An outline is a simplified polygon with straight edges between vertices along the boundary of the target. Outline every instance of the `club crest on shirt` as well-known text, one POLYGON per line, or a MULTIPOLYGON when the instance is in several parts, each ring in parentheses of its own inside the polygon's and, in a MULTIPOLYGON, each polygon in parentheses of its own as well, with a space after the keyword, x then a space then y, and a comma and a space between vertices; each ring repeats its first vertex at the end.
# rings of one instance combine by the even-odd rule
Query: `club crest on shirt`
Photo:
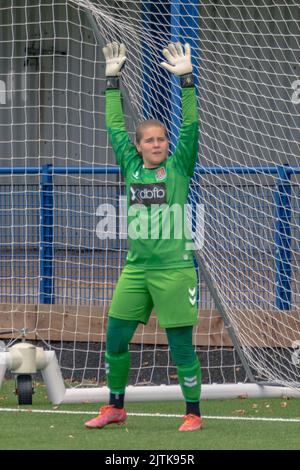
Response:
POLYGON ((163 180, 166 176, 166 169, 163 167, 156 170, 155 175, 157 181, 163 180))

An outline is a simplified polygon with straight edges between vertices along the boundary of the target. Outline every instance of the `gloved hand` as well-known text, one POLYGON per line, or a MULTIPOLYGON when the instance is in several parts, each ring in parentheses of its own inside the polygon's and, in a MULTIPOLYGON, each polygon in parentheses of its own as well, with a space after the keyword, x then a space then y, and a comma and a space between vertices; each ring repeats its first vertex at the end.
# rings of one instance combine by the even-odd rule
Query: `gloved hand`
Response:
POLYGON ((161 62, 161 65, 167 70, 175 75, 180 76, 192 73, 193 68, 191 61, 191 49, 189 44, 187 42, 184 46, 184 51, 181 43, 178 42, 174 43, 170 43, 167 47, 163 49, 162 53, 168 62, 161 62))
POLYGON ((105 77, 109 77, 120 76, 122 67, 123 67, 126 60, 126 46, 122 43, 112 42, 103 47, 103 51, 106 61, 105 77))

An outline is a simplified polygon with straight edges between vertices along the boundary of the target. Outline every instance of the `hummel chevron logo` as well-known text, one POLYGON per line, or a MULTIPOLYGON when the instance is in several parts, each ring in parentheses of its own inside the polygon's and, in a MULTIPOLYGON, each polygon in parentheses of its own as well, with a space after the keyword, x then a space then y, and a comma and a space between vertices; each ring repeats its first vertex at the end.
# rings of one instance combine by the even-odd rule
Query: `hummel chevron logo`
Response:
POLYGON ((194 287, 195 288, 191 288, 187 289, 189 290, 189 300, 192 306, 194 306, 196 302, 196 288, 194 287))
POLYGON ((184 384, 185 386, 190 388, 196 386, 197 384, 197 376, 192 376, 194 377, 184 377, 184 384))

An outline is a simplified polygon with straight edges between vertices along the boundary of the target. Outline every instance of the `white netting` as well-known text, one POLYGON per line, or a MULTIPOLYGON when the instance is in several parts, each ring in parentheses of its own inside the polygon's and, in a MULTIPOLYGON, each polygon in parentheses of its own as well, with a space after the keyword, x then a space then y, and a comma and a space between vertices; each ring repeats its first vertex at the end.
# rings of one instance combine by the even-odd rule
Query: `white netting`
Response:
MULTIPOLYGON (((109 172, 115 161, 107 139, 104 123, 104 70, 102 46, 108 40, 124 41, 128 49, 126 66, 122 75, 126 120, 130 133, 138 121, 149 116, 162 120, 168 126, 174 147, 180 124, 180 105, 178 83, 160 67, 162 47, 174 40, 191 43, 200 110, 199 163, 191 189, 191 201, 205 205, 204 244, 201 251, 216 290, 254 375, 270 381, 297 386, 299 381, 298 350, 292 354, 300 335, 299 298, 299 209, 300 9, 294 0, 225 0, 217 2, 169 1, 19 1, 0 2, 2 78, 0 92, 0 126, 1 166, 26 170, 1 172, 2 243, 1 303, 6 304, 5 329, 26 327, 58 352, 66 376, 82 380, 104 378, 103 360, 99 363, 99 353, 103 352, 106 314, 114 287, 124 261, 126 239, 102 239, 100 222, 104 204, 114 204, 117 214, 123 187, 120 176, 109 172), (43 180, 39 169, 48 163, 58 171, 44 170, 43 180)), ((212 298, 200 274, 199 287, 200 320, 194 336, 203 367, 204 382, 233 382, 246 379, 241 364, 215 309, 212 298)), ((139 334, 133 347, 134 382, 171 382, 173 371, 161 335, 153 321, 154 327, 139 334)))

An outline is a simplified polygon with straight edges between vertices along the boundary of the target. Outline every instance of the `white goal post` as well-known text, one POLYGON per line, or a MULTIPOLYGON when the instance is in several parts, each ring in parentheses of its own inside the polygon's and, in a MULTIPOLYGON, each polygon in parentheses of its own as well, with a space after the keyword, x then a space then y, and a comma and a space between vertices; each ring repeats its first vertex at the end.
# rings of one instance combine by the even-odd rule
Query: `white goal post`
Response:
MULTIPOLYGON (((203 376, 202 397, 265 396, 298 395, 300 386, 300 278, 299 274, 300 204, 300 125, 300 9, 293 0, 224 0, 220 1, 170 0, 163 1, 99 0, 2 0, 0 7, 1 36, 0 47, 0 191, 1 253, 0 276, 0 338, 5 344, 0 347, 0 384, 11 368, 10 349, 22 339, 44 349, 46 361, 39 367, 53 403, 106 400, 104 356, 107 314, 113 291, 125 260, 127 244, 124 203, 124 185, 107 137, 104 120, 104 95, 105 87, 103 45, 110 40, 124 41, 127 48, 127 62, 121 77, 127 128, 132 137, 136 123, 148 117, 159 119, 167 126, 174 149, 180 126, 180 90, 177 80, 160 67, 162 48, 171 41, 190 42, 200 111, 199 158, 194 178, 191 183, 189 220, 195 238, 198 279, 199 322, 194 331, 194 344, 201 363, 203 376)), ((128 399, 176 399, 181 397, 174 366, 171 361, 165 336, 153 314, 147 327, 139 328, 130 347, 132 362, 128 399)))

